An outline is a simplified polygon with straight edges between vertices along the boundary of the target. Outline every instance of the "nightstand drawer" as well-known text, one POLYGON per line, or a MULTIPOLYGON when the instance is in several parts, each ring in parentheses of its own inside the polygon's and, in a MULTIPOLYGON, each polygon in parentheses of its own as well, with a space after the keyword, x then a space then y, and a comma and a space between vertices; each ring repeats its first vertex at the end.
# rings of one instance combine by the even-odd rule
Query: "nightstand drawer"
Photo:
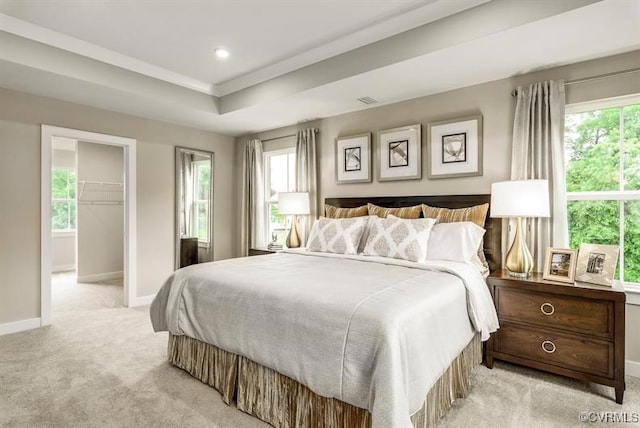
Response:
POLYGON ((549 364, 590 374, 598 375, 610 378, 613 377, 613 368, 614 348, 613 343, 603 341, 586 339, 575 336, 554 333, 541 329, 535 330, 505 323, 501 327, 497 333, 495 339, 494 347, 495 352, 508 354, 545 364, 549 364))
POLYGON ((504 320, 572 331, 601 337, 609 339, 613 338, 614 327, 613 310, 613 302, 565 296, 554 294, 537 293, 528 291, 521 291, 510 288, 497 288, 496 293, 496 304, 500 318, 504 320))

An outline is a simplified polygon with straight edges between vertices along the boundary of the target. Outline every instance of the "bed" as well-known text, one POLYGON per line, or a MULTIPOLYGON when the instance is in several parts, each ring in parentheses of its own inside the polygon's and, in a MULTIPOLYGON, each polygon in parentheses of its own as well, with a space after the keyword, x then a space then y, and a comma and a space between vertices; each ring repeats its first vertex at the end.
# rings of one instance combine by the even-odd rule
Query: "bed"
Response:
MULTIPOLYGON (((287 251, 272 255, 226 260, 187 267, 175 272, 162 287, 151 306, 151 317, 155 331, 169 331, 169 361, 221 392, 224 401, 277 427, 301 426, 306 427, 430 427, 450 406, 454 399, 467 393, 470 370, 481 361, 481 344, 497 326, 497 317, 482 275, 476 267, 447 260, 425 260, 421 262, 368 255, 309 251, 287 251)), ((383 207, 407 207, 425 203, 433 207, 462 208, 489 202, 489 195, 463 195, 445 197, 331 198, 324 202, 335 207, 354 208, 370 203, 383 207)), ((500 263, 500 223, 489 218, 484 225, 484 254, 490 267, 494 270, 500 263)))

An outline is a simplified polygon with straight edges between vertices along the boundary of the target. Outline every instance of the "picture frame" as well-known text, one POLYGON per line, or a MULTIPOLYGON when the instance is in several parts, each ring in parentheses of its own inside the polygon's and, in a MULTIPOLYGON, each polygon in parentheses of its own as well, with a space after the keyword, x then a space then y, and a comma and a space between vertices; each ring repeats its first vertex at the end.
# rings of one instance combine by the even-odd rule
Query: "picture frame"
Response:
POLYGON ((335 156, 336 162, 336 181, 338 184, 349 183, 364 183, 372 181, 371 166, 371 132, 336 138, 336 152, 335 156))
POLYGON ((577 262, 577 251, 572 249, 549 247, 546 253, 543 275, 543 279, 553 281, 572 283, 574 282, 576 264, 577 262))
POLYGON ((422 137, 420 124, 414 124, 405 126, 378 131, 377 136, 378 143, 377 154, 379 167, 377 173, 377 177, 378 181, 406 180, 418 179, 422 179, 421 158, 421 153, 422 137))
POLYGON ((482 115, 478 114, 461 118, 432 122, 428 124, 427 153, 427 178, 434 179, 483 176, 483 132, 482 115))
POLYGON ((608 286, 612 286, 618 258, 619 247, 615 245, 609 245, 582 243, 579 248, 575 277, 575 281, 585 282, 590 283, 608 286))

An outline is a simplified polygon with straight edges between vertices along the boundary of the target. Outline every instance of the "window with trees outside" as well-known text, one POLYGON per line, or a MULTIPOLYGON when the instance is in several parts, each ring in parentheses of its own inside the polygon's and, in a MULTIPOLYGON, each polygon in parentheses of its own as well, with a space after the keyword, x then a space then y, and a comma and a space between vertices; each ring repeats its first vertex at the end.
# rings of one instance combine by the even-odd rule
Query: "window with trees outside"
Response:
POLYGON ((197 236, 200 243, 209 243, 209 214, 210 206, 209 197, 211 169, 209 160, 202 160, 193 162, 194 175, 193 173, 194 189, 193 194, 195 195, 193 203, 193 236, 197 236))
POLYGON ((605 101, 578 106, 568 106, 565 121, 565 153, 567 166, 566 175, 570 244, 571 248, 579 248, 581 243, 589 243, 618 245, 620 249, 619 260, 615 278, 628 285, 637 286, 640 281, 640 195, 640 97, 605 101))
POLYGON ((266 240, 267 243, 275 241, 280 244, 284 245, 288 229, 287 216, 281 215, 278 212, 277 194, 280 192, 290 192, 295 191, 295 148, 268 152, 264 154, 265 185, 266 223, 266 229, 268 234, 266 240))
POLYGON ((52 168, 52 175, 51 185, 52 197, 52 207, 51 212, 52 232, 67 232, 76 230, 76 181, 75 170, 67 168, 52 168))

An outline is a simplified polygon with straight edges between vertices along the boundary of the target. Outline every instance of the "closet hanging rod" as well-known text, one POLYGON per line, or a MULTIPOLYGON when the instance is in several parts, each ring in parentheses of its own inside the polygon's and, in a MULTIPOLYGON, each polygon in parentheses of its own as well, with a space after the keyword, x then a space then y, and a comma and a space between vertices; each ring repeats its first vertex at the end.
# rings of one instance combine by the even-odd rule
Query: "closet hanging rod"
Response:
POLYGON ((124 184, 121 182, 111 182, 97 181, 93 181, 83 180, 78 183, 85 184, 101 185, 112 186, 121 186, 124 184))
MULTIPOLYGON (((636 68, 629 69, 613 72, 596 75, 588 77, 565 81, 565 86, 567 86, 605 79, 613 77, 621 76, 640 72, 640 67, 636 68)), ((512 90, 512 96, 517 96, 517 89, 512 90)))

